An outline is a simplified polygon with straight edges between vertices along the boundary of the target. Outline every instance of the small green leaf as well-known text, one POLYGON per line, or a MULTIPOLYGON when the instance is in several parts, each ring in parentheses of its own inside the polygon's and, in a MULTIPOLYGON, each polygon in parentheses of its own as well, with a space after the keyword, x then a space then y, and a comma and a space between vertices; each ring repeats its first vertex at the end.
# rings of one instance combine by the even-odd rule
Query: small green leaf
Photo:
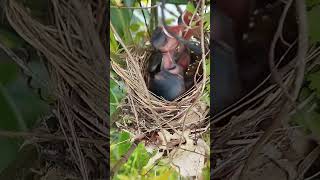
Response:
POLYGON ((139 24, 135 23, 133 24, 131 24, 130 29, 131 31, 135 32, 139 30, 140 26, 139 24))
POLYGON ((137 45, 138 44, 145 41, 143 41, 145 38, 146 32, 144 31, 139 31, 141 32, 137 32, 135 37, 135 41, 137 45))
POLYGON ((189 12, 193 13, 197 10, 196 9, 194 6, 192 2, 188 2, 187 7, 186 5, 186 10, 189 12))
POLYGON ((130 138, 130 134, 126 132, 122 132, 119 137, 119 141, 117 141, 121 144, 118 145, 118 154, 120 157, 126 153, 127 153, 128 149, 130 148, 131 144, 129 140, 130 138))
POLYGON ((205 13, 204 16, 204 27, 206 30, 210 30, 210 13, 205 13))
POLYGON ((202 98, 202 102, 203 100, 209 107, 210 105, 210 98, 209 93, 205 93, 201 98, 202 98))
POLYGON ((122 82, 117 82, 120 84, 118 84, 112 79, 110 79, 110 108, 111 114, 110 112, 111 116, 115 111, 119 104, 119 103, 124 96, 125 96, 124 86, 123 83, 121 87, 120 83, 122 82))
POLYGON ((176 19, 174 18, 167 18, 165 21, 167 25, 170 25, 176 21, 176 19))
POLYGON ((110 50, 112 53, 116 53, 118 50, 118 44, 112 31, 110 31, 110 50))

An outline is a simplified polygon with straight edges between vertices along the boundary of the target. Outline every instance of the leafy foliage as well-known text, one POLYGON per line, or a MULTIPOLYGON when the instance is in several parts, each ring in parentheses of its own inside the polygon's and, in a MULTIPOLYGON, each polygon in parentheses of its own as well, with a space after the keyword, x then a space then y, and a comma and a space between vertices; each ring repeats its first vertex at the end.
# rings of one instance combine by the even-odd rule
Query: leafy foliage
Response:
MULTIPOLYGON (((1 117, 0 126, 0 130, 19 131, 25 131, 29 128, 33 127, 34 123, 38 120, 39 116, 45 112, 46 112, 46 107, 44 103, 40 101, 36 94, 31 90, 29 88, 25 80, 19 72, 17 66, 9 61, 5 62, 7 63, 2 63, 0 67, 6 69, 0 73, 0 113, 1 117)), ((0 172, 8 166, 15 159, 19 152, 19 147, 22 142, 20 140, 10 139, 0 139, 0 154, 1 158, 0 165, 0 172)))
POLYGON ((187 7, 186 5, 186 10, 189 12, 194 13, 196 10, 196 8, 195 8, 193 3, 192 2, 188 2, 187 7))
MULTIPOLYGON (((47 108, 46 103, 42 102, 36 92, 28 87, 26 76, 23 73, 10 57, 9 57, 0 49, 0 113, 1 117, 0 126, 0 131, 6 130, 7 131, 25 131, 33 127, 38 120, 40 116, 47 112, 47 108)), ((20 146, 22 142, 21 140, 0 138, 0 160, 0 177, 4 177, 2 175, 12 171, 8 168, 20 153, 20 146)), ((21 50, 27 48, 28 44, 15 32, 3 16, 0 23, 0 43, 13 51, 21 54, 21 50)), ((29 64, 29 68, 36 72, 40 72, 39 76, 45 78, 49 77, 43 72, 44 67, 39 67, 40 62, 36 59, 37 55, 35 54, 30 56, 31 63, 29 64)), ((45 79, 46 82, 49 79, 45 79)))
POLYGON ((123 82, 119 81, 120 82, 116 82, 114 79, 110 79, 110 108, 111 116, 114 113, 121 100, 125 95, 124 87, 123 82))
MULTIPOLYGON (((301 90, 299 98, 299 101, 302 102, 309 98, 312 93, 315 93, 316 97, 311 100, 305 107, 296 113, 293 117, 293 121, 304 128, 305 132, 313 134, 319 138, 320 138, 320 113, 319 109, 320 97, 320 66, 316 66, 310 73, 305 76, 305 79, 307 83, 301 90)), ((316 44, 320 42, 320 27, 318 21, 320 17, 320 0, 307 0, 306 2, 309 10, 308 13, 309 35, 311 43, 316 44)))
POLYGON ((309 83, 308 87, 306 87, 302 88, 301 93, 300 91, 299 101, 302 102, 309 98, 313 91, 316 95, 316 97, 309 102, 305 107, 296 113, 293 117, 294 122, 295 122, 303 127, 306 133, 311 133, 320 138, 320 115, 319 108, 315 107, 319 105, 320 99, 320 71, 316 71, 308 75, 306 79, 309 83))

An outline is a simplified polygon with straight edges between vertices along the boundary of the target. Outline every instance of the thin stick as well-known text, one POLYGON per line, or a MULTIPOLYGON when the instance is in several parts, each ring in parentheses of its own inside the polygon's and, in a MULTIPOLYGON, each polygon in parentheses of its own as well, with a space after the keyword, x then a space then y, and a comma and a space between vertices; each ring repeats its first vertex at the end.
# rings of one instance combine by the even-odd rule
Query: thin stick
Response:
POLYGON ((127 153, 122 156, 121 158, 114 166, 111 170, 111 176, 109 177, 113 177, 115 174, 120 168, 123 164, 127 162, 131 155, 137 147, 138 145, 141 141, 144 136, 142 137, 143 136, 136 138, 135 139, 130 148, 127 152, 127 153))
POLYGON ((284 22, 286 18, 288 11, 292 4, 293 0, 288 0, 288 1, 281 16, 279 21, 277 30, 272 41, 269 53, 269 64, 271 72, 271 75, 273 78, 278 84, 283 91, 285 96, 290 100, 293 105, 295 101, 291 96, 287 88, 283 83, 281 78, 276 68, 275 62, 275 50, 277 42, 282 32, 283 28, 284 22))
POLYGON ((300 0, 296 0, 296 10, 298 23, 299 31, 299 35, 298 40, 299 44, 298 45, 297 64, 296 63, 297 77, 295 83, 295 87, 293 96, 295 101, 297 99, 304 79, 304 75, 306 64, 306 63, 305 59, 307 54, 308 48, 308 32, 307 15, 305 2, 300 0))

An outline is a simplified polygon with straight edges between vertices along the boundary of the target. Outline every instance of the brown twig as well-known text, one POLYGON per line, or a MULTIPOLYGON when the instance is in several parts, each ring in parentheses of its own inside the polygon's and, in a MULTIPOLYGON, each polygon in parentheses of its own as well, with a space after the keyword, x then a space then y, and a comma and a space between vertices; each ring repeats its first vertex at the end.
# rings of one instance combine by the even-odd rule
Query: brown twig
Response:
POLYGON ((130 148, 129 149, 120 159, 112 168, 110 174, 111 172, 110 176, 113 177, 117 172, 120 168, 121 166, 127 162, 131 155, 137 147, 140 142, 141 142, 144 137, 144 135, 140 136, 139 136, 135 138, 130 148))
POLYGON ((269 54, 269 62, 271 73, 271 75, 273 78, 281 88, 283 90, 284 94, 293 105, 295 102, 294 98, 292 97, 291 96, 286 86, 283 84, 282 79, 276 68, 275 61, 275 51, 276 45, 278 41, 280 36, 281 36, 285 20, 290 7, 291 7, 293 0, 288 0, 279 21, 277 30, 273 38, 270 49, 269 54))
POLYGON ((295 101, 298 97, 304 78, 304 74, 306 65, 306 61, 305 59, 307 54, 308 46, 308 32, 307 15, 305 1, 297 0, 296 1, 296 12, 297 16, 299 33, 298 42, 298 48, 297 61, 296 65, 297 75, 295 83, 295 86, 293 94, 294 99, 295 101))
POLYGON ((299 176, 295 178, 298 180, 302 180, 304 176, 307 171, 317 159, 319 157, 320 153, 320 147, 319 145, 311 151, 303 161, 299 164, 298 169, 297 168, 298 173, 296 174, 299 176))

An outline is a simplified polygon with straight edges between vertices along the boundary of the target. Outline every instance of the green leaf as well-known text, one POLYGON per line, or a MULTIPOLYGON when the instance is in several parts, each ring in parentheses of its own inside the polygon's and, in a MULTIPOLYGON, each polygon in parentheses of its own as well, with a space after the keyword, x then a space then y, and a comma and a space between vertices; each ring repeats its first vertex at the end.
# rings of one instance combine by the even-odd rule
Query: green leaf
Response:
POLYGON ((195 13, 196 9, 193 4, 193 3, 189 1, 186 7, 186 9, 188 12, 195 13))
POLYGON ((111 116, 115 111, 116 109, 119 104, 119 103, 125 95, 124 86, 124 84, 123 83, 121 87, 121 82, 117 82, 120 84, 118 84, 112 79, 110 79, 110 105, 111 116))
MULTIPOLYGON (((133 43, 133 39, 130 30, 130 24, 133 14, 133 10, 131 9, 123 9, 111 8, 110 11, 110 19, 112 24, 119 35, 123 40, 126 45, 132 44, 133 43)), ((131 7, 134 5, 135 1, 136 0, 123 0, 123 5, 127 7, 131 7)))
POLYGON ((313 8, 308 12, 308 16, 309 34, 311 42, 316 42, 320 41, 320 23, 318 23, 318 22, 320 18, 320 6, 317 6, 313 8))
POLYGON ((209 93, 205 93, 201 98, 202 98, 202 102, 203 100, 209 107, 210 105, 210 97, 209 93))
POLYGON ((122 143, 118 145, 118 153, 119 157, 120 157, 126 153, 127 153, 128 149, 130 148, 131 144, 129 140, 130 138, 130 134, 126 132, 122 132, 119 137, 119 142, 122 143))
POLYGON ((165 21, 167 25, 170 25, 175 22, 176 19, 174 18, 167 18, 165 21))
POLYGON ((206 69, 206 75, 209 76, 210 76, 210 59, 209 59, 205 61, 206 63, 206 67, 205 65, 206 69))
POLYGON ((123 38, 124 43, 127 44, 132 44, 133 42, 130 30, 128 27, 130 27, 130 22, 132 15, 132 10, 126 9, 119 9, 111 8, 110 11, 110 16, 111 22, 117 32, 121 38, 123 38))
POLYGON ((118 51, 118 47, 119 47, 114 35, 112 31, 110 31, 110 49, 111 53, 116 53, 118 51))
POLYGON ((143 41, 145 38, 146 32, 145 31, 141 31, 136 33, 135 40, 136 44, 143 43, 144 45, 144 41, 143 41))
POLYGON ((202 172, 203 176, 203 180, 209 180, 210 178, 210 161, 208 161, 207 164, 203 170, 203 174, 202 172))
POLYGON ((137 23, 134 23, 130 25, 130 30, 134 32, 138 31, 140 27, 141 26, 137 23))
MULTIPOLYGON (((151 16, 149 11, 146 9, 138 9, 134 10, 135 13, 133 15, 131 21, 132 24, 139 24, 142 28, 146 28, 146 27, 145 23, 144 18, 145 17, 147 24, 150 20, 150 16, 151 16), (143 17, 142 18, 142 19, 139 18, 143 17), (144 17, 143 16, 144 13, 144 17)), ((140 7, 141 6, 137 3, 136 7, 140 7)), ((143 29, 145 30, 147 29, 143 29)))
POLYGON ((150 156, 146 150, 144 144, 142 143, 140 143, 136 149, 133 154, 133 160, 134 160, 133 162, 137 168, 138 169, 142 169, 146 164, 147 166, 148 161, 150 158, 150 156))
POLYGON ((204 16, 204 27, 206 30, 210 30, 210 11, 209 13, 205 13, 204 16))

